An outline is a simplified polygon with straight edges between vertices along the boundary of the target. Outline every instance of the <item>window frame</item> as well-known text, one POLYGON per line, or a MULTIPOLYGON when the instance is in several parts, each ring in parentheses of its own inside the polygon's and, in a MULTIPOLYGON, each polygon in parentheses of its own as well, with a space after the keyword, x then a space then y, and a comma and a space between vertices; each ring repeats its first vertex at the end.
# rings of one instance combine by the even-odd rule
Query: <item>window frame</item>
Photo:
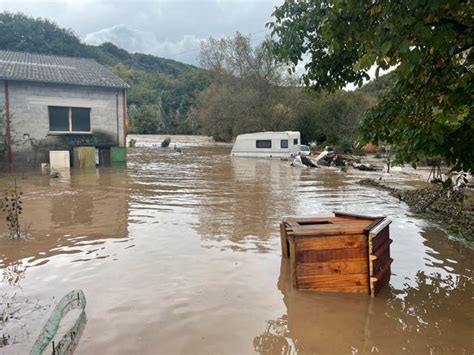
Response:
POLYGON ((289 147, 289 140, 287 139, 281 139, 280 142, 280 149, 288 149, 289 147))
POLYGON ((92 126, 91 113, 92 109, 89 107, 64 106, 51 105, 48 108, 49 133, 49 135, 63 135, 86 134, 92 134, 92 126), (64 108, 68 109, 68 126, 69 130, 64 131, 58 130, 51 130, 51 108, 64 108), (72 116, 73 109, 87 109, 89 112, 89 131, 77 131, 73 130, 73 114, 72 116))
POLYGON ((299 143, 299 139, 298 138, 294 138, 293 141, 293 145, 298 145, 299 143))
POLYGON ((272 149, 272 140, 270 139, 257 139, 256 142, 256 149, 272 149), (268 145, 269 142, 269 146, 260 146, 259 147, 259 143, 262 145, 263 142, 265 144, 263 145, 268 145))

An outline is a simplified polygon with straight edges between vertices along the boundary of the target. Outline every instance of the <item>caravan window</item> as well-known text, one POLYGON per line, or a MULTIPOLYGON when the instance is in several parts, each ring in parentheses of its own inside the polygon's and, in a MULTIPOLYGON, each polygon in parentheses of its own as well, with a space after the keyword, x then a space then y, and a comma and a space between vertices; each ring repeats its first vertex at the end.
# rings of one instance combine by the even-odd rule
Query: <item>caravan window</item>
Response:
POLYGON ((271 140, 256 140, 256 148, 272 148, 272 144, 271 140))
POLYGON ((295 145, 298 145, 298 138, 295 138, 293 141, 294 146, 295 145))
POLYGON ((288 148, 288 140, 286 139, 282 139, 281 142, 281 148, 283 149, 288 148))

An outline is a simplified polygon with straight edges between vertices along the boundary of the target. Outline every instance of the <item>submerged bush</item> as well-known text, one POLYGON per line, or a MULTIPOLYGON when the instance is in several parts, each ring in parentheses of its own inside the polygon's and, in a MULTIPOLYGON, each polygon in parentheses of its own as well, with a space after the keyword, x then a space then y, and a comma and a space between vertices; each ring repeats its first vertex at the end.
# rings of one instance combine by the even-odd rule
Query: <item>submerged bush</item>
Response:
POLYGON ((352 141, 348 140, 343 140, 340 144, 338 148, 339 151, 343 153, 352 153, 353 151, 352 145, 352 141))
POLYGON ((23 208, 22 205, 23 204, 22 197, 23 194, 18 187, 15 180, 14 186, 11 190, 7 190, 2 201, 2 211, 6 213, 6 217, 5 217, 8 228, 8 234, 11 239, 22 239, 26 238, 26 232, 22 231, 20 225, 20 216, 22 213, 23 208))
POLYGON ((161 147, 169 147, 171 140, 171 139, 172 138, 168 137, 164 139, 161 144, 161 147))
POLYGON ((136 140, 132 138, 132 139, 129 140, 128 147, 130 148, 134 148, 136 145, 137 140, 136 142, 136 140))

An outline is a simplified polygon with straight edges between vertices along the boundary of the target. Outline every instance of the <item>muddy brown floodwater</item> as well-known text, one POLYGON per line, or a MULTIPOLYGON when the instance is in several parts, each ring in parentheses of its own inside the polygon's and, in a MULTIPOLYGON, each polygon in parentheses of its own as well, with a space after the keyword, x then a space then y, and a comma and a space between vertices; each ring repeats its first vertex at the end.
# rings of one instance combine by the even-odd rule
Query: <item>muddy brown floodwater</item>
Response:
MULTIPOLYGON (((450 238, 433 224, 409 214, 407 206, 385 192, 357 185, 356 181, 374 174, 351 171, 344 173, 334 169, 303 170, 289 167, 289 162, 230 158, 230 146, 209 143, 205 138, 173 137, 183 153, 157 148, 163 137, 136 137, 139 147, 129 151, 128 167, 81 171, 75 170, 56 179, 34 173, 19 177, 18 182, 24 192, 23 223, 29 223, 30 241, 16 241, 1 237, 0 256, 4 279, 0 290, 4 301, 12 298, 20 307, 2 330, 10 336, 9 345, 0 349, 0 353, 25 353, 31 346, 53 307, 63 295, 73 289, 83 289, 87 298, 87 323, 76 350, 77 354, 277 354, 305 353, 332 354, 396 353, 433 354, 473 354, 473 251, 450 238), (301 293, 291 287, 287 261, 281 258, 278 223, 284 215, 301 214, 329 215, 335 209, 370 215, 388 215, 392 220, 392 274, 390 285, 376 298, 358 294, 301 293)), ((12 180, 9 176, 0 175, 2 189, 12 180)), ((6 232, 3 219, 0 232, 6 232)), ((391 177, 402 185, 402 178, 391 177)))

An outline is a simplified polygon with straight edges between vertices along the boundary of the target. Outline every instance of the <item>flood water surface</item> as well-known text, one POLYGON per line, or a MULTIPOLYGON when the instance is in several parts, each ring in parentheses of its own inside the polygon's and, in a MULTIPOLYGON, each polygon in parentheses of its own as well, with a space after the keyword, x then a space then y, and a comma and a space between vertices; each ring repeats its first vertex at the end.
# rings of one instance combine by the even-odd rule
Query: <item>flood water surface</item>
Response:
MULTIPOLYGON (((9 345, 0 349, 4 353, 24 353, 29 350, 57 301, 72 289, 83 289, 87 299, 87 322, 76 350, 77 354, 249 354, 253 353, 274 354, 309 353, 328 354, 395 353, 469 354, 473 352, 473 251, 452 240, 435 225, 410 214, 405 205, 385 192, 361 186, 355 183, 369 173, 350 171, 346 173, 329 168, 315 170, 291 168, 289 162, 230 158, 230 146, 209 143, 207 139, 177 137, 181 153, 168 149, 157 148, 161 141, 156 137, 136 137, 139 146, 129 151, 127 168, 112 168, 66 173, 56 179, 37 174, 19 176, 17 182, 24 193, 22 222, 29 225, 30 240, 1 239, 0 252, 4 279, 1 288, 4 306, 9 298, 21 306, 3 328, 4 334, 10 335, 9 345), (392 277, 389 285, 375 298, 359 294, 301 292, 291 287, 288 261, 280 256, 279 223, 283 216, 299 214, 330 215, 335 210, 371 215, 386 215, 393 221, 391 228, 392 277)), ((2 190, 12 181, 4 174, 0 179, 2 190)), ((3 221, 0 232, 5 233, 3 221)))

